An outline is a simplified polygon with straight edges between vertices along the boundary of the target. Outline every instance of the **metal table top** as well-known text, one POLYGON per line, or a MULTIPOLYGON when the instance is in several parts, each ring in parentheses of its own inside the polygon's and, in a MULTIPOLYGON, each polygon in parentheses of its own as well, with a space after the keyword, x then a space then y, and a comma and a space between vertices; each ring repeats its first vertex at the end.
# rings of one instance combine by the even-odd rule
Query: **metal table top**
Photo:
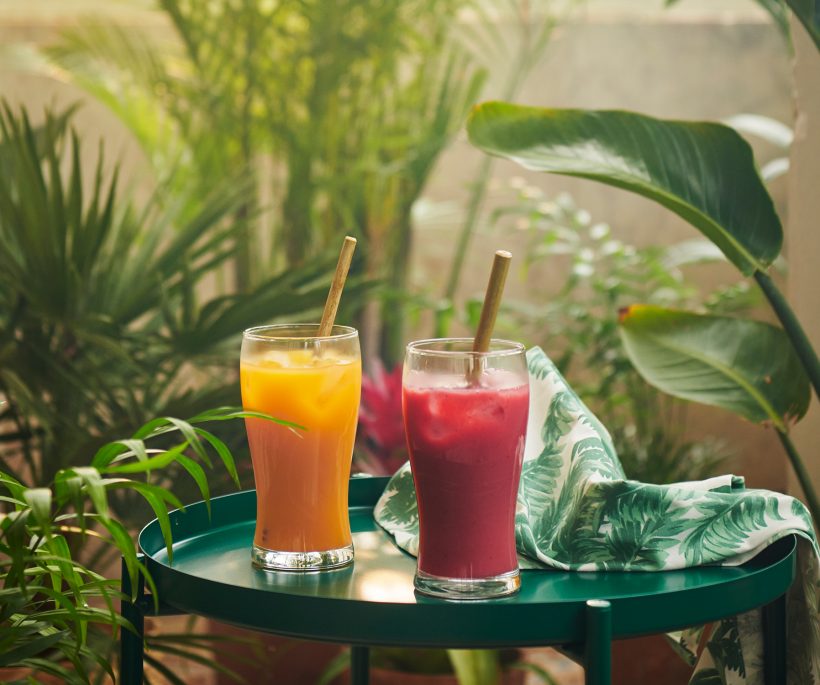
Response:
POLYGON ((678 571, 581 573, 550 570, 522 571, 522 590, 512 597, 482 601, 454 602, 415 595, 413 588, 415 559, 402 552, 373 520, 372 509, 388 479, 384 478, 353 478, 350 485, 350 513, 356 557, 351 567, 319 573, 269 572, 251 567, 250 551, 255 521, 255 491, 247 491, 213 499, 210 520, 203 502, 172 513, 173 563, 169 559, 157 520, 144 527, 139 541, 162 602, 178 611, 197 614, 262 631, 308 639, 366 645, 390 645, 476 648, 578 643, 584 639, 584 606, 589 599, 606 599, 612 603, 612 631, 615 638, 668 631, 735 614, 769 603, 786 591, 795 576, 796 542, 793 536, 781 540, 741 567, 701 567, 678 571))

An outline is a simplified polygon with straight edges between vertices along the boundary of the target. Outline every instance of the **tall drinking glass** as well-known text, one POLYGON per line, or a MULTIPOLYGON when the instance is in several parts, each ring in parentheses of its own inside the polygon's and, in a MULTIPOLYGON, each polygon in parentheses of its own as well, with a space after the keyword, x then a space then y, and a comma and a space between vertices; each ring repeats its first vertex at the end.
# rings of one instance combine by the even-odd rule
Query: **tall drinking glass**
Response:
POLYGON ((420 530, 419 551, 415 587, 421 593, 453 599, 482 599, 515 593, 520 587, 514 532, 514 517, 524 449, 529 403, 529 386, 524 346, 515 342, 493 339, 488 352, 472 352, 473 339, 451 339, 420 340, 407 346, 403 378, 403 411, 412 470, 417 495, 420 530))
POLYGON ((259 418, 247 418, 246 423, 257 493, 257 521, 252 552, 253 565, 266 569, 312 571, 342 566, 353 561, 353 548, 348 513, 348 485, 361 389, 361 365, 358 335, 356 329, 335 325, 328 337, 317 337, 318 324, 283 324, 248 329, 244 334, 241 354, 240 375, 243 407, 303 426, 306 430, 299 430, 259 418))

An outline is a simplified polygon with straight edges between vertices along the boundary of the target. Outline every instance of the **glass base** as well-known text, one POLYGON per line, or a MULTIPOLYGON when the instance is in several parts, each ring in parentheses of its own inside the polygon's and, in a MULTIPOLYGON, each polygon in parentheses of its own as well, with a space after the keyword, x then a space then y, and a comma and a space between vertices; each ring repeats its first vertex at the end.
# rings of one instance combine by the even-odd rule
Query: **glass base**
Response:
POLYGON ((496 598, 513 594, 520 589, 520 576, 519 569, 513 571, 488 578, 472 579, 452 578, 436 576, 417 570, 414 581, 415 588, 419 593, 435 597, 457 600, 475 600, 496 598))
POLYGON ((252 549, 252 561, 253 565, 264 570, 287 571, 318 571, 337 568, 352 563, 354 556, 353 544, 344 547, 330 550, 307 552, 290 552, 270 550, 254 545, 252 549))

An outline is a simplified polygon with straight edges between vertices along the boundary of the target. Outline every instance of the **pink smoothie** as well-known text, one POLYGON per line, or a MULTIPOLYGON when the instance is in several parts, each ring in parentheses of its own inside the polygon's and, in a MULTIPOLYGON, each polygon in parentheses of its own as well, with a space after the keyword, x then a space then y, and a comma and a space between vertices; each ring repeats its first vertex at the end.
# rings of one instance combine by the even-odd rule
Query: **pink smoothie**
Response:
POLYGON ((449 380, 412 370, 404 379, 403 410, 420 517, 419 570, 432 575, 453 578, 486 578, 515 570, 517 566, 514 535, 514 515, 524 447, 529 401, 529 388, 525 377, 505 371, 489 371, 482 374, 480 385, 467 387, 463 379, 453 376, 449 380))

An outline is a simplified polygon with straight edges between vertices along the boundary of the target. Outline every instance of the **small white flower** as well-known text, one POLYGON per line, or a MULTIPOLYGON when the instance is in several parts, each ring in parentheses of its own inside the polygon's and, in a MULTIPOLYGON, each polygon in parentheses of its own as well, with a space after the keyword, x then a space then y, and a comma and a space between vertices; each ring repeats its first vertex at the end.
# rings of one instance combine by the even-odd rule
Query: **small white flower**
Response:
POLYGON ((603 244, 600 250, 601 255, 608 256, 620 252, 623 248, 622 242, 615 240, 610 240, 603 244))
POLYGON ((602 223, 596 223, 591 227, 589 232, 590 236, 593 240, 599 240, 605 237, 609 234, 611 230, 608 224, 602 223))
POLYGON ((580 277, 589 277, 594 273, 594 269, 592 265, 586 262, 577 262, 573 267, 573 273, 580 277))

